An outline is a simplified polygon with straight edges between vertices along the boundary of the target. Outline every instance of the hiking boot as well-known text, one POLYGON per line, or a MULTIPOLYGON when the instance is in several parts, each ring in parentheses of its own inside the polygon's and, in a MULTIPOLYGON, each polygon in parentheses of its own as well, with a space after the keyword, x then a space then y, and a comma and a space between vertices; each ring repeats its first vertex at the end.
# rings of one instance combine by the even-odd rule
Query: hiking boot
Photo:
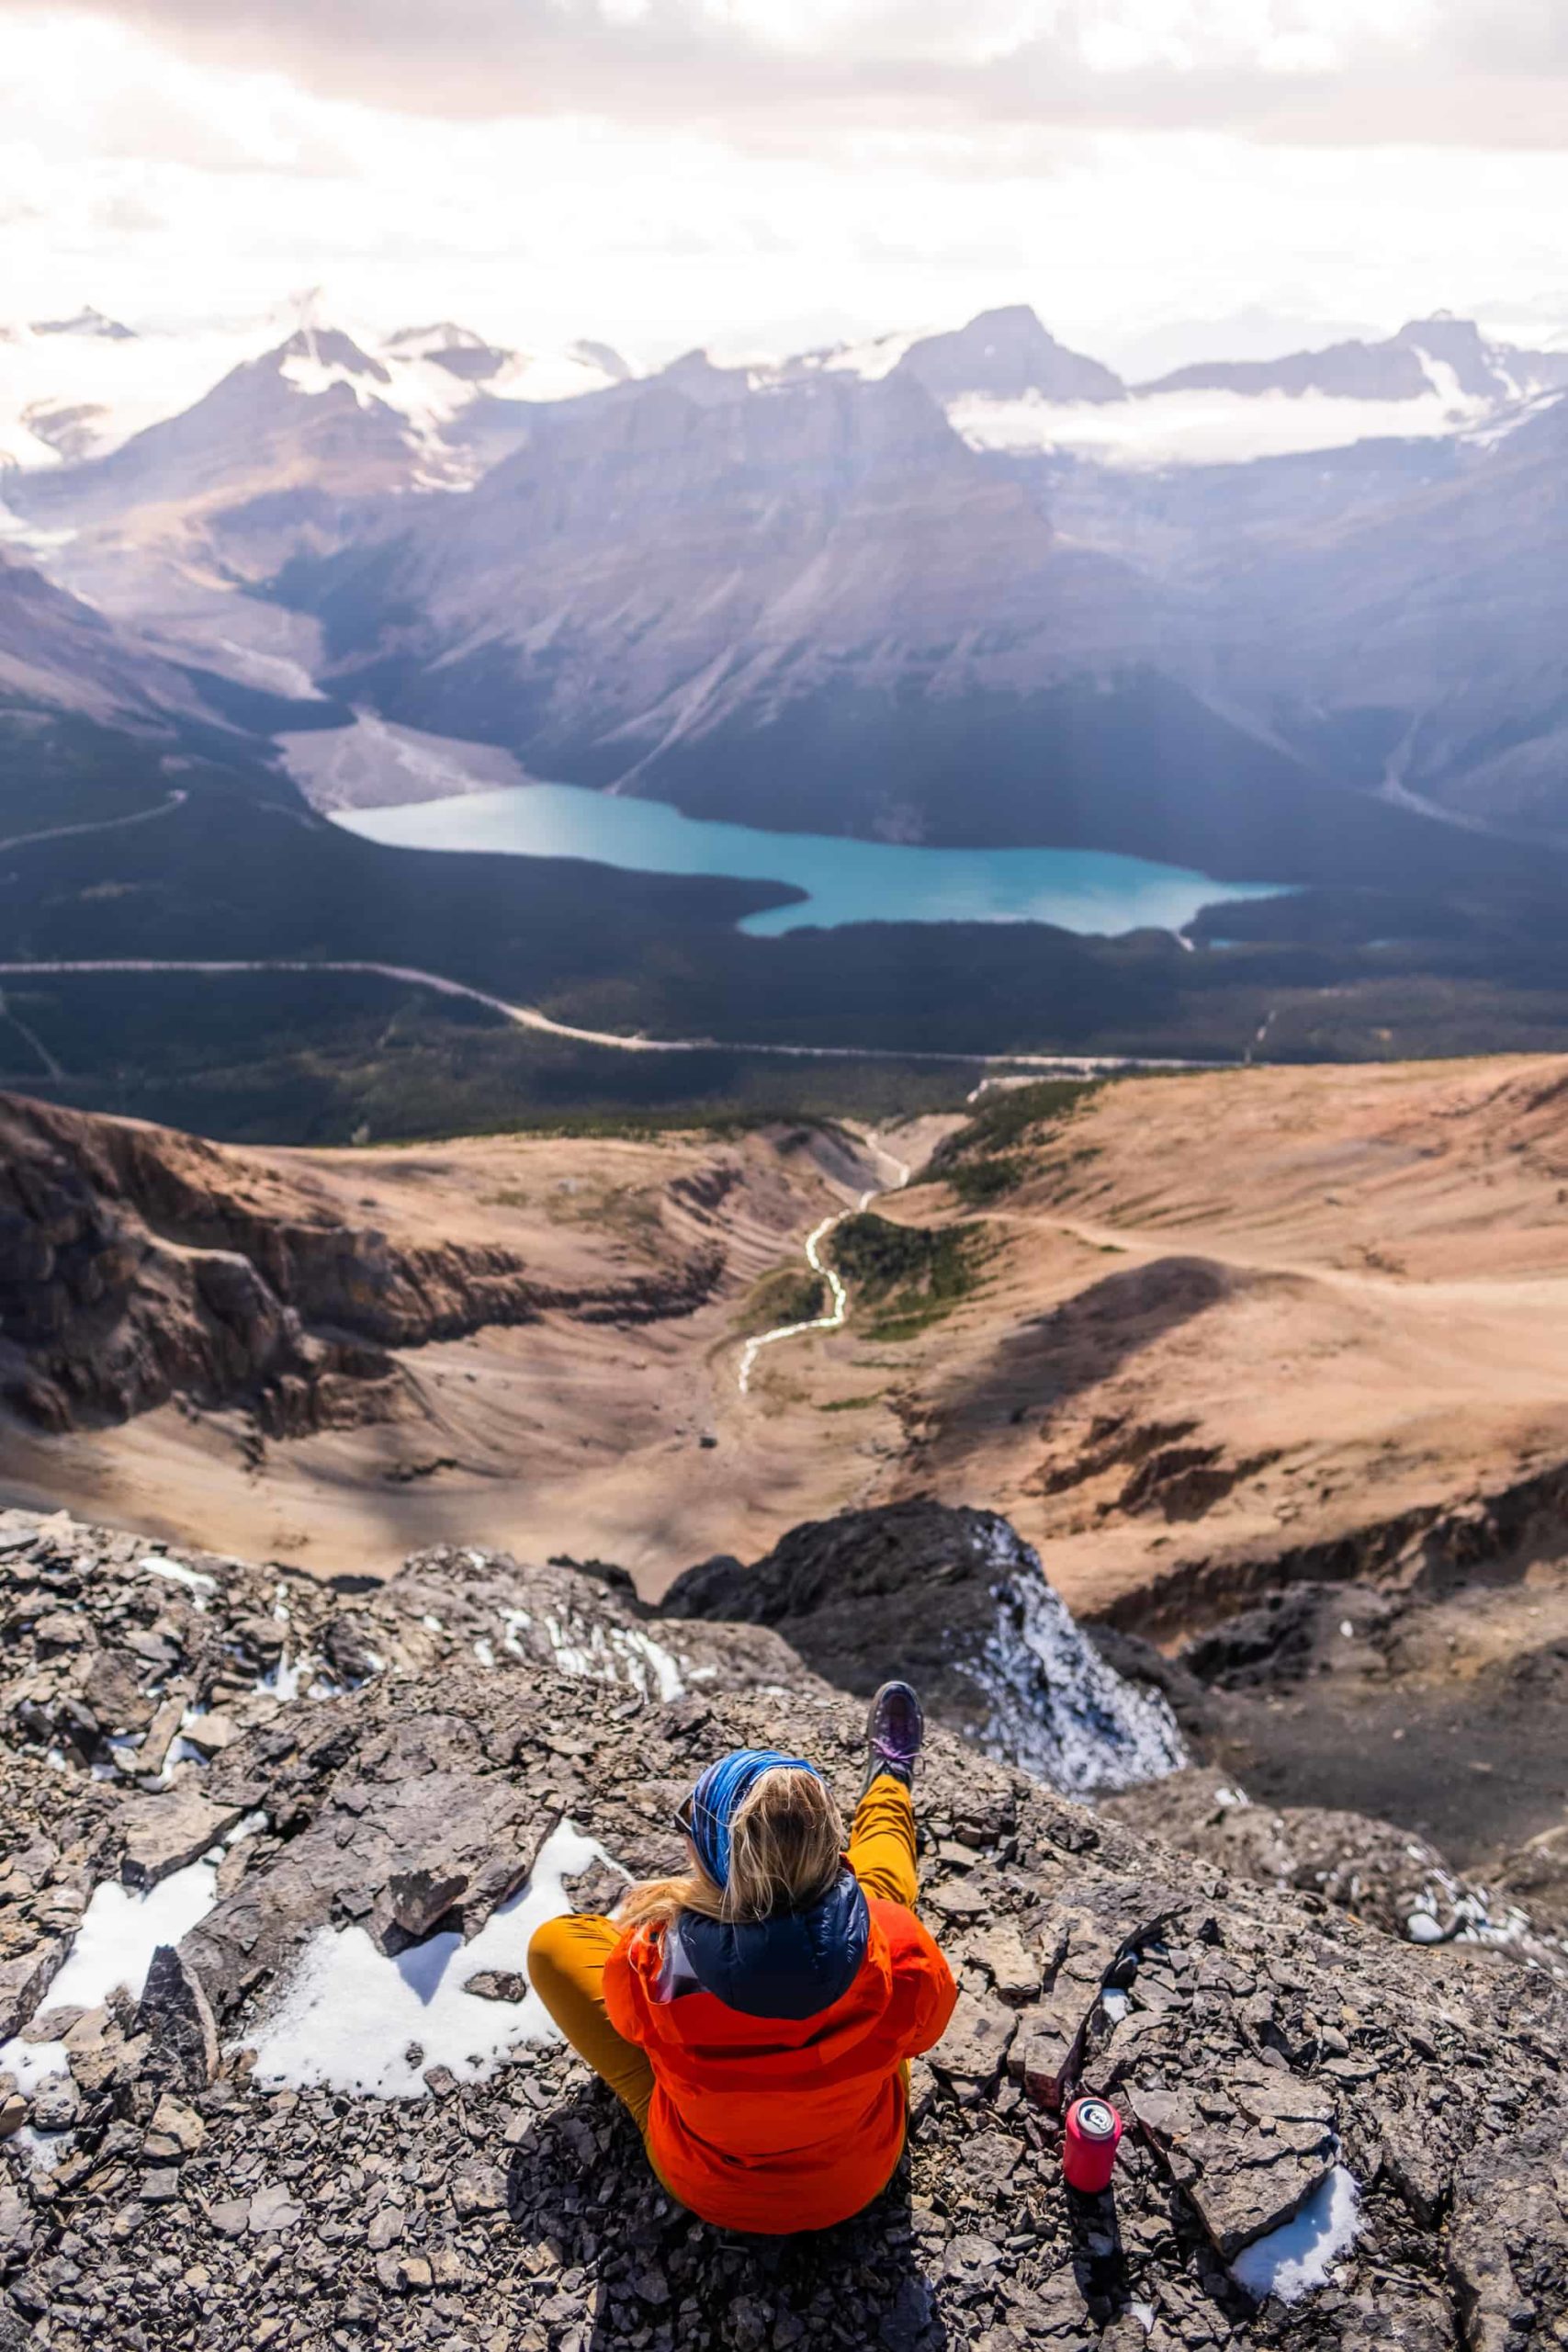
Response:
POLYGON ((906 1789, 912 1787, 915 1766, 923 1737, 923 1715, 916 1692, 906 1681, 890 1680, 883 1684, 871 1702, 867 1718, 867 1762, 860 1793, 863 1797, 878 1775, 886 1774, 898 1781, 906 1789))

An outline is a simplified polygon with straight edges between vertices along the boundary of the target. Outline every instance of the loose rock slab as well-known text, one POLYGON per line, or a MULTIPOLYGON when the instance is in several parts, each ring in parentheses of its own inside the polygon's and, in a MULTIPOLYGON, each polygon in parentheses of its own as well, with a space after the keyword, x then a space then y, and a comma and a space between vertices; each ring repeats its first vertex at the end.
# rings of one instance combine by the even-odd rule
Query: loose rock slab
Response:
POLYGON ((1134 2088, 1130 2098, 1135 2117, 1167 2163, 1176 2183, 1189 2195, 1223 2260, 1229 2261, 1246 2245, 1291 2219, 1325 2177, 1337 2158, 1336 2104, 1330 2091, 1281 2072, 1231 2068, 1215 2086, 1187 2086, 1177 2091, 1134 2088))

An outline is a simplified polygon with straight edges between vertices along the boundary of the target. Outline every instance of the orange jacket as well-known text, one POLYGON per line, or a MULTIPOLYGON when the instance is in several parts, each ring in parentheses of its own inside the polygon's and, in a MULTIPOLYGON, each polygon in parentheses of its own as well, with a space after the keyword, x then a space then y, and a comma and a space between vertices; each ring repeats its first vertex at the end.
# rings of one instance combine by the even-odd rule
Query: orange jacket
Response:
POLYGON ((928 1931, 902 1904, 871 1897, 864 1955, 846 1991, 815 2014, 800 2018, 750 2015, 695 1984, 671 1996, 662 1928, 628 1929, 606 1962, 602 1987, 611 2023, 648 2052, 656 2081, 647 2132, 648 2154, 674 2198, 711 2223, 744 2232, 775 2234, 826 2228, 858 2211, 882 2189, 898 2161, 906 2131, 906 2092, 899 2067, 941 2039, 957 1997, 948 1965, 928 1931))

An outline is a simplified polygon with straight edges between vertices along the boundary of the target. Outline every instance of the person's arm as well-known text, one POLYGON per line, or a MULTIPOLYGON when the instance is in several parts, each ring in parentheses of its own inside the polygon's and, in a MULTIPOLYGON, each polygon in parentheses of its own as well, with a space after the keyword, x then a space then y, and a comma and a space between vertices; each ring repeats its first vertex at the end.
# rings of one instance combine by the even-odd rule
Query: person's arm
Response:
POLYGON ((635 1928, 622 1938, 605 1961, 602 1983, 602 1995, 610 2022, 624 2039, 640 2044, 646 2040, 643 2029, 644 1996, 640 1982, 629 1958, 632 1939, 644 1931, 635 1928))
POLYGON ((910 2057, 922 2053, 940 2041, 951 2019, 957 1998, 957 1987, 943 1955, 926 1928, 912 1914, 905 1913, 906 1925, 896 1957, 896 1971, 907 1987, 908 2022, 901 2040, 901 2056, 910 2057))

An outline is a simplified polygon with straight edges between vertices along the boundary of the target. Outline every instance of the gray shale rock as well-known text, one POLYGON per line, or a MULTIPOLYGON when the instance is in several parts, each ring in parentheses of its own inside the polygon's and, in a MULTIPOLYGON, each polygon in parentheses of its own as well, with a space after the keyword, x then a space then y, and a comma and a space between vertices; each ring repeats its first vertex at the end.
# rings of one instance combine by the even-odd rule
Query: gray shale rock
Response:
MULTIPOLYGON (((176 1763, 164 1791, 51 1766, 0 1690, 8 1808, 0 1874, 0 1954, 25 1959, 38 1984, 23 2025, 48 2007, 48 1975, 95 1884, 120 1870, 129 1825, 185 1793, 269 1821, 231 1847, 220 1905, 155 1972, 138 2014, 112 2005, 69 2026, 76 2121, 42 2166, 16 2137, 0 2146, 0 2301, 54 2352, 443 2346, 443 2352, 1085 2352, 1293 2346, 1321 2352, 1556 2352, 1568 2335, 1568 2116, 1562 2079, 1568 2004, 1546 1972, 1468 1965, 1456 1949, 1403 1946, 1323 1900, 1227 1876, 936 1731, 919 1774, 924 1912, 961 1973, 964 1997, 949 2041, 912 2071, 910 2149, 888 2189, 862 2217, 817 2238, 751 2242, 708 2229, 671 2209, 622 2110, 558 2044, 525 2044, 483 2083, 429 2066, 430 2097, 399 2101, 254 2086, 245 2052, 302 1937, 355 1918, 393 1948, 439 1920, 472 1934, 563 1815, 637 1874, 674 1862, 671 1809, 704 1763, 730 1744, 781 1744, 816 1757, 847 1802, 859 1782, 863 1711, 797 1668, 768 1690, 705 1679, 661 1702, 657 1655, 610 1637, 644 1627, 668 1653, 755 1672, 754 1631, 648 1619, 604 1579, 468 1555, 416 1564, 417 1611, 390 1587, 355 1600, 374 1671, 359 1689, 263 1704, 211 1764, 176 1763), (1251 2304, 1222 2256, 1292 2210, 1333 2161, 1361 2184, 1361 2233, 1327 2285, 1293 2308, 1251 2304), (1129 2122, 1112 2197, 1079 2200, 1064 2191, 1057 2099, 1083 2086, 1112 2098, 1129 2122), (199 1981, 213 2014, 186 2079, 167 2079, 174 2026, 199 1981), (505 1606, 580 1629, 551 1659, 497 1619, 505 1606)), ((52 1610, 91 1613, 96 1647, 171 1672, 133 1634, 165 1642, 193 1692, 238 1679, 232 1626, 273 1609, 277 1572, 192 1559, 209 1590, 145 1576, 132 1540, 0 1515, 0 1613, 14 1629, 6 1672, 44 1690, 93 1645, 39 1649, 36 1624, 52 1610)), ((288 1656, 321 1657, 336 1597, 283 1579, 288 1656)))
POLYGON ((145 1890, 199 1859, 238 1825, 243 1808, 237 1804, 214 1804, 189 1784, 175 1792, 129 1799, 116 1820, 121 1847, 120 1875, 129 1885, 145 1890))
POLYGON ((1507 1952, 1516 1961, 1561 1969, 1568 1958, 1568 1942, 1546 1933, 1515 1906, 1508 1893, 1461 1876, 1427 1840, 1386 1821, 1337 1809, 1253 1804, 1225 1773, 1192 1767, 1162 1781, 1105 1797, 1101 1810, 1132 1826, 1154 1832, 1222 1868, 1268 1885, 1314 1893, 1402 1939, 1460 1941, 1479 1949, 1507 1952), (1412 1921, 1426 1923, 1413 1936, 1412 1921))
POLYGON ((218 2073, 219 2058, 217 2026, 206 1987, 194 1964, 180 1949, 163 1945, 153 1955, 136 2016, 135 2031, 149 2042, 145 2071, 148 2080, 188 2090, 205 2089, 218 2073))
POLYGON ((1335 2098, 1329 2087, 1298 2081, 1289 2074, 1231 2066, 1220 2083, 1185 2086, 1179 2091, 1133 2089, 1133 2114, 1198 2212, 1223 2259, 1230 2260, 1246 2245, 1292 2219, 1332 2167, 1337 2147, 1335 2098))

